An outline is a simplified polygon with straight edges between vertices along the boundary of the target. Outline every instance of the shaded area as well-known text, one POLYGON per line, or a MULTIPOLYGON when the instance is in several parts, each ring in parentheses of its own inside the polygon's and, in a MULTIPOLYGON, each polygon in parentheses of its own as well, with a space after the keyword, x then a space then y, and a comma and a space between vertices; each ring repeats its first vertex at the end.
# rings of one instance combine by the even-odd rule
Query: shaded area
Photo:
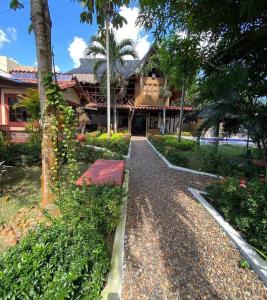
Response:
POLYGON ((191 197, 187 192, 187 187, 191 186, 201 189, 209 182, 209 178, 176 171, 168 169, 144 139, 140 138, 133 138, 131 158, 129 163, 130 175, 128 211, 127 219, 125 264, 126 266, 123 293, 123 300, 142 299, 222 299, 228 298, 247 299, 265 299, 267 295, 266 290, 255 273, 250 270, 244 270, 239 267, 240 255, 212 218, 191 197))

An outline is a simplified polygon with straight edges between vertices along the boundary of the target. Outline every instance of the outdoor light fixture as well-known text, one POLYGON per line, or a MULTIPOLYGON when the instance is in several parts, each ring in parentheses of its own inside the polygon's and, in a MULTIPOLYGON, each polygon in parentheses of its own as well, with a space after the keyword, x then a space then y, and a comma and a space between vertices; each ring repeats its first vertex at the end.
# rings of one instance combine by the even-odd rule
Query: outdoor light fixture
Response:
POLYGON ((152 79, 155 80, 156 78, 156 74, 154 73, 152 73, 152 79))

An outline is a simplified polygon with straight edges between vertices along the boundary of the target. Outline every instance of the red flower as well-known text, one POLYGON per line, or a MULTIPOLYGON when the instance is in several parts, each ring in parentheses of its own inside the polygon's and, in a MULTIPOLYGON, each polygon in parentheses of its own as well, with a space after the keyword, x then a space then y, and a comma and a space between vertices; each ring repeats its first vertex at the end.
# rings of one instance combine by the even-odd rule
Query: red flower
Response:
POLYGON ((78 134, 76 137, 76 139, 80 142, 85 142, 86 138, 87 137, 83 134, 78 134))
POLYGON ((240 179, 239 186, 240 187, 246 189, 246 180, 244 179, 240 179))

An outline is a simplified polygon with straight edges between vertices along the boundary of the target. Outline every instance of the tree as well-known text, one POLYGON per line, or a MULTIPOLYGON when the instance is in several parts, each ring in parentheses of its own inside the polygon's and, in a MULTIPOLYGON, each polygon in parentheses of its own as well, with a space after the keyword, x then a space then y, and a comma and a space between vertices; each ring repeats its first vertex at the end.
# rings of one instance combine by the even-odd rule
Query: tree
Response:
POLYGON ((267 2, 260 0, 251 1, 249 0, 242 0, 238 1, 232 0, 228 1, 226 6, 224 0, 213 1, 213 0, 180 1, 164 0, 155 1, 147 0, 139 0, 140 12, 138 21, 145 29, 154 31, 156 39, 168 34, 170 30, 176 32, 188 31, 200 41, 202 45, 201 54, 203 61, 203 70, 210 73, 215 69, 221 68, 239 62, 246 68, 251 82, 257 89, 257 95, 267 95, 267 39, 265 38, 267 29, 267 2))
MULTIPOLYGON (((109 36, 109 46, 110 68, 110 85, 113 92, 112 96, 114 112, 114 132, 116 133, 117 129, 116 110, 116 99, 120 94, 125 86, 125 79, 121 73, 121 69, 125 64, 124 57, 129 56, 135 58, 137 57, 134 48, 133 41, 129 39, 125 39, 119 42, 116 41, 115 35, 113 30, 111 30, 109 36)), ((92 37, 91 41, 91 45, 87 48, 86 54, 94 57, 101 56, 104 57, 95 61, 94 68, 94 73, 99 76, 101 66, 106 65, 107 67, 106 60, 107 55, 106 48, 106 37, 105 33, 100 34, 92 37)), ((106 68, 100 76, 102 83, 103 83, 107 76, 107 68, 106 68)))
MULTIPOLYGON (((52 142, 51 121, 51 115, 47 113, 47 107, 48 103, 46 94, 45 79, 49 74, 52 74, 52 59, 51 36, 51 29, 52 25, 48 3, 48 0, 31 0, 30 2, 31 28, 34 33, 35 38, 38 69, 38 87, 41 111, 41 120, 43 136, 42 141, 42 177, 41 181, 42 199, 42 205, 45 206, 54 201, 55 195, 54 195, 52 175, 52 169, 55 165, 56 157, 55 148, 52 142)), ((15 9, 22 8, 24 5, 17 0, 12 0, 10 4, 11 8, 15 9)))
POLYGON ((109 47, 109 42, 110 24, 112 24, 114 28, 122 27, 125 22, 126 24, 126 19, 121 16, 118 12, 117 13, 115 9, 123 5, 128 5, 130 1, 128 0, 114 0, 116 1, 108 0, 75 0, 83 4, 84 10, 80 16, 81 22, 85 23, 84 22, 92 24, 94 12, 96 14, 96 18, 99 29, 106 32, 106 49, 107 57, 106 55, 107 65, 107 110, 107 133, 110 138, 110 70, 109 47))
POLYGON ((171 55, 173 63, 173 76, 176 80, 176 84, 182 88, 182 94, 180 104, 180 112, 178 130, 178 140, 180 143, 181 137, 181 133, 183 121, 183 108, 186 97, 186 91, 194 82, 201 65, 201 61, 199 53, 199 41, 192 35, 180 36, 175 32, 171 34, 167 40, 167 45, 168 51, 171 55))
POLYGON ((23 95, 19 95, 18 97, 18 101, 14 106, 14 108, 25 108, 27 113, 28 113, 32 122, 32 129, 39 129, 40 127, 40 104, 39 93, 37 89, 32 88, 28 88, 24 93, 23 95))
POLYGON ((144 68, 143 73, 147 74, 151 72, 151 70, 159 70, 161 74, 164 78, 164 84, 163 88, 161 88, 160 92, 160 96, 162 97, 164 102, 163 117, 163 134, 165 133, 166 129, 166 111, 165 106, 169 105, 169 101, 172 94, 171 89, 171 88, 174 83, 173 76, 173 62, 171 54, 168 50, 165 39, 158 45, 154 45, 155 51, 155 52, 151 57, 148 63, 144 68))
POLYGON ((37 89, 33 88, 28 88, 24 93, 23 95, 19 95, 18 97, 18 101, 14 106, 14 108, 24 108, 29 116, 29 120, 31 121, 31 125, 30 130, 31 136, 30 141, 36 143, 40 143, 42 139, 42 133, 40 123, 40 104, 39 93, 37 89))

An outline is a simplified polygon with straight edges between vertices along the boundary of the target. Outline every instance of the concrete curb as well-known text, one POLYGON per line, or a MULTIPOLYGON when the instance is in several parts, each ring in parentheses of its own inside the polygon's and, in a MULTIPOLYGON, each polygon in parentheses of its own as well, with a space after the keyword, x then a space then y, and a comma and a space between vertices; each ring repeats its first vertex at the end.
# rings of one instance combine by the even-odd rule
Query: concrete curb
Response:
MULTIPOLYGON (((120 222, 116 228, 111 261, 111 269, 109 273, 108 278, 107 284, 102 292, 102 300, 121 300, 123 277, 123 268, 124 254, 124 250, 125 230, 126 226, 127 206, 128 196, 126 195, 123 200, 121 211, 121 217, 120 222)), ((128 194, 129 175, 129 171, 126 170, 125 178, 123 186, 128 194)))
POLYGON ((204 172, 198 171, 192 169, 176 166, 170 163, 155 147, 147 138, 146 139, 149 144, 163 161, 165 162, 170 169, 172 169, 180 171, 192 173, 197 175, 201 175, 213 177, 218 178, 223 178, 223 177, 218 175, 204 172))
POLYGON ((255 271, 266 286, 267 288, 267 262, 259 256, 259 254, 255 251, 253 247, 247 243, 239 233, 227 222, 224 219, 217 211, 213 206, 209 204, 201 194, 208 194, 202 191, 189 187, 188 190, 200 203, 210 214, 217 222, 239 250, 241 254, 248 262, 251 268, 255 271))
POLYGON ((128 154, 127 155, 123 155, 123 156, 125 159, 129 159, 130 158, 131 150, 131 144, 132 142, 130 138, 130 141, 128 149, 128 154))
MULTIPOLYGON (((92 148, 98 151, 105 151, 111 154, 116 154, 116 152, 114 152, 106 148, 96 146, 92 145, 86 145, 87 147, 92 148)), ((128 153, 127 155, 123 155, 121 156, 125 159, 129 159, 130 158, 131 146, 131 141, 130 141, 128 149, 128 153)))

